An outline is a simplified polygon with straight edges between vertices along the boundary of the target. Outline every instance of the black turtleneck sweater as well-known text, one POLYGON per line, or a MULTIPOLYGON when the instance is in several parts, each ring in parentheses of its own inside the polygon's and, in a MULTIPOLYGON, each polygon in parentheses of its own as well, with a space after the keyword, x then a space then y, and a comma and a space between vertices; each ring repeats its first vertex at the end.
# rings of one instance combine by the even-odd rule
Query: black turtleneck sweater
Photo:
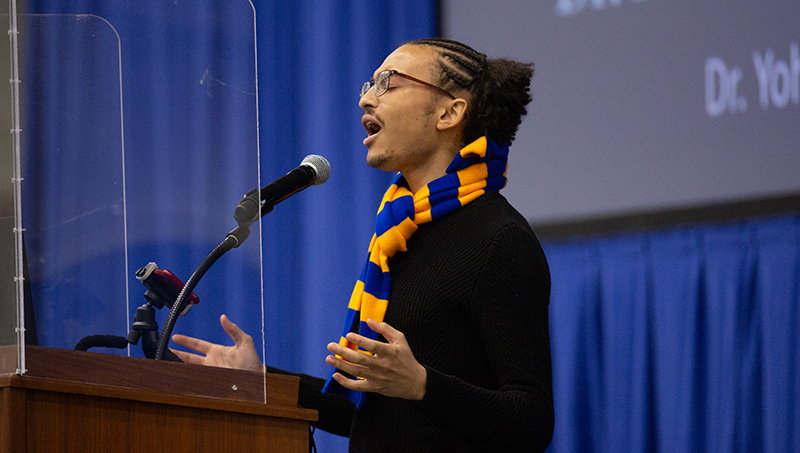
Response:
POLYGON ((319 410, 318 428, 350 437, 350 452, 426 452, 543 451, 551 440, 554 424, 548 320, 550 277, 545 256, 526 220, 497 192, 489 192, 463 207, 419 228, 410 239, 407 252, 399 253, 389 261, 392 280, 389 302, 384 321, 404 334, 416 359, 427 369, 426 394, 420 403, 369 393, 362 409, 355 410, 354 405, 342 397, 320 393, 324 380, 307 376, 301 378, 300 406, 319 410))

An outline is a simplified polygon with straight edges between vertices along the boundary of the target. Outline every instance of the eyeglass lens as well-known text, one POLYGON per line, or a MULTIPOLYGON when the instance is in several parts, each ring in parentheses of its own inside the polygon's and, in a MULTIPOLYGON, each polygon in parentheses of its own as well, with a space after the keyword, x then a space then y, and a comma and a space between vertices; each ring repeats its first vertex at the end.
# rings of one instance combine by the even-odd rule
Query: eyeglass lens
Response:
POLYGON ((367 93, 369 89, 374 87, 375 93, 378 97, 382 95, 388 90, 390 77, 394 73, 390 70, 380 72, 374 81, 363 82, 360 93, 360 97, 363 97, 367 93))

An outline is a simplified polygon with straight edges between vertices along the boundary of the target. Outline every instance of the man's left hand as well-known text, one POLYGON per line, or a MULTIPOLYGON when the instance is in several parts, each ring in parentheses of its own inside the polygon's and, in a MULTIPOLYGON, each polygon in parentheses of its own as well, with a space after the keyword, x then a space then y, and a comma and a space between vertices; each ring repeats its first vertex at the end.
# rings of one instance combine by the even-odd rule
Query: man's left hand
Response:
POLYGON ((403 333, 383 322, 379 322, 369 319, 367 323, 371 329, 386 338, 387 343, 372 340, 352 332, 347 334, 348 341, 373 354, 371 356, 342 346, 337 343, 328 343, 328 349, 331 353, 341 356, 344 360, 333 356, 326 357, 326 362, 340 370, 363 379, 349 379, 339 373, 334 373, 333 378, 343 387, 358 391, 375 392, 386 396, 418 401, 424 399, 427 377, 427 371, 414 357, 403 333))

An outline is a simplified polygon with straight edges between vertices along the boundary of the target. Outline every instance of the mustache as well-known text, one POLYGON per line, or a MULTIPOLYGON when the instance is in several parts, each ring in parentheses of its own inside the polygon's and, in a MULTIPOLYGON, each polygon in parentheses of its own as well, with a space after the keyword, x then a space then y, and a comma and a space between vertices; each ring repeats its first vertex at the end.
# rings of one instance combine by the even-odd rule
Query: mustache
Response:
POLYGON ((374 108, 369 108, 364 110, 364 115, 368 115, 371 116, 376 119, 381 126, 383 126, 383 122, 381 117, 376 113, 374 108))

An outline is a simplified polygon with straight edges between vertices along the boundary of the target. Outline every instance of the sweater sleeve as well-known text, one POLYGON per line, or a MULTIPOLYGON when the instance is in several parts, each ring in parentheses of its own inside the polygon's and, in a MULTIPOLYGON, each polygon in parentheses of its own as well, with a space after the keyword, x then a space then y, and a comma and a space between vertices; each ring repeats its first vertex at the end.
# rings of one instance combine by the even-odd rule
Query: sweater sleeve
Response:
POLYGON ((342 436, 349 437, 355 406, 350 400, 335 394, 326 394, 320 393, 326 380, 313 376, 289 372, 272 367, 267 367, 267 372, 274 373, 300 376, 299 394, 298 403, 300 407, 318 410, 318 420, 314 425, 318 428, 330 433, 342 436))
POLYGON ((495 380, 493 388, 482 388, 428 367, 425 399, 414 405, 444 430, 474 445, 485 445, 497 451, 544 451, 552 438, 554 423, 550 349, 548 327, 548 308, 550 288, 550 276, 543 250, 531 232, 515 224, 499 231, 491 243, 473 293, 469 309, 473 324, 478 329, 495 380))

